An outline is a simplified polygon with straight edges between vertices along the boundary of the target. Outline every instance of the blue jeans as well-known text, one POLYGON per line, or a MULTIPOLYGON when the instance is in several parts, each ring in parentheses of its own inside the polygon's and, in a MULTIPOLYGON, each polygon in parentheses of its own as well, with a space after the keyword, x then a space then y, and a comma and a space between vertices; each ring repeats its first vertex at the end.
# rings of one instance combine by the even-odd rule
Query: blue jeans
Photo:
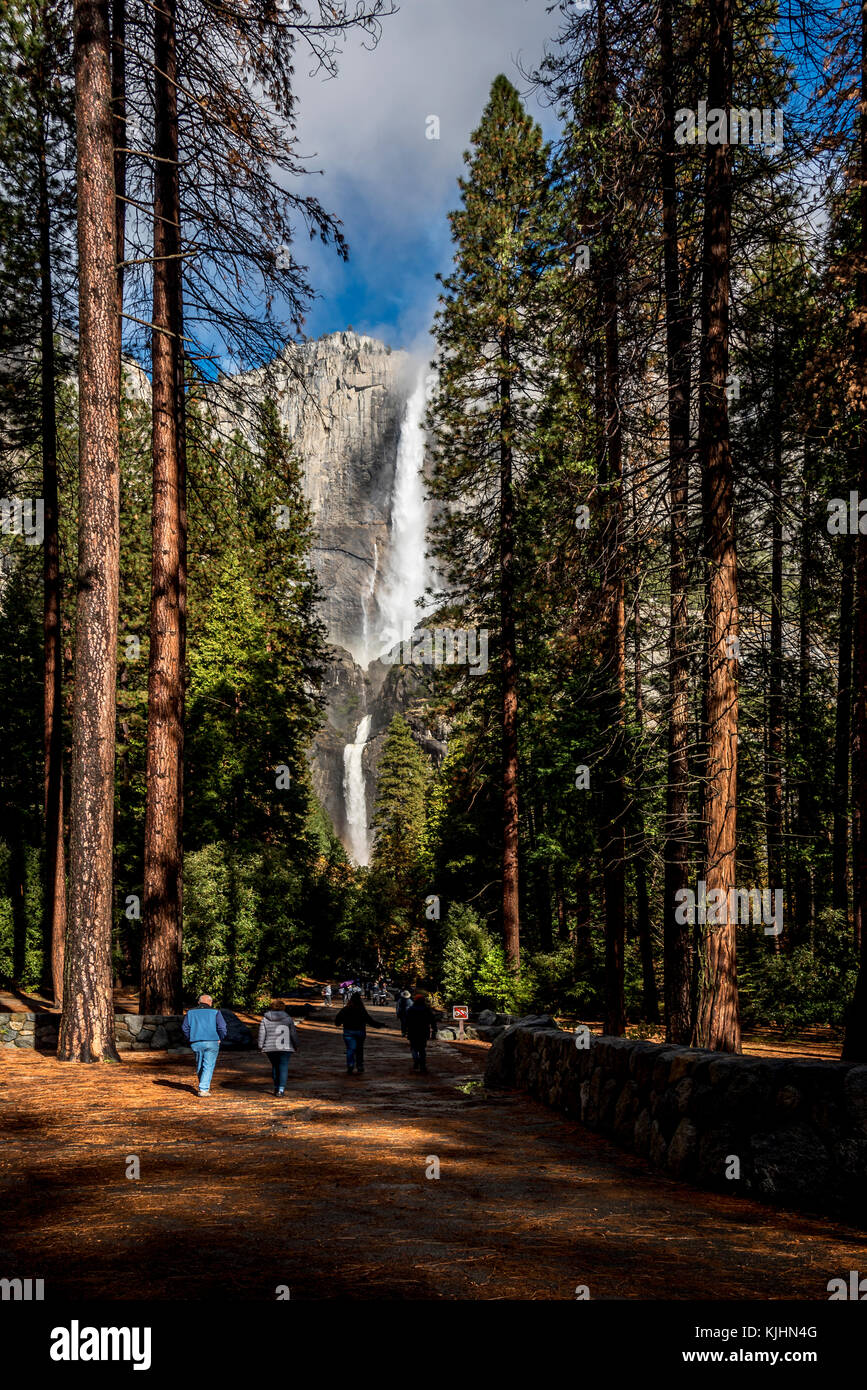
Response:
POLYGON ((275 1089, 283 1092, 287 1082, 291 1052, 285 1051, 271 1051, 266 1054, 271 1064, 273 1081, 275 1089))
POLYGON ((343 1034, 346 1050, 346 1059, 347 1069, 351 1071, 356 1068, 359 1073, 364 1071, 364 1053, 365 1031, 361 1030, 344 1030, 343 1034))
POLYGON ((201 1041, 190 1044, 196 1056, 196 1068, 199 1086, 199 1090, 205 1093, 209 1091, 212 1076, 215 1068, 220 1046, 219 1041, 201 1041))

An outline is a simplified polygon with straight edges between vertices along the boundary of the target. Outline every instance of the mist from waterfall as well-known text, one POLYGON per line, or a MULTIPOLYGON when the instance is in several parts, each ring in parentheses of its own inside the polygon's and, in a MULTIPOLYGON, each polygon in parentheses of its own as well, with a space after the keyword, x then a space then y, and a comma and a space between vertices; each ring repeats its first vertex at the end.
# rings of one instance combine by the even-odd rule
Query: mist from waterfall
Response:
POLYGON ((425 450, 424 416, 426 407, 425 372, 421 371, 416 385, 407 402, 398 447, 391 503, 389 555, 379 600, 381 622, 380 643, 374 651, 374 656, 382 656, 412 631, 423 614, 416 606, 416 600, 423 595, 428 578, 428 563, 426 557, 427 510, 422 472, 425 450))
POLYGON ((363 766, 363 752, 370 732, 371 716, 366 714, 357 725, 354 742, 344 747, 344 769, 343 786, 349 851, 356 863, 365 867, 369 861, 369 843, 365 780, 363 766))

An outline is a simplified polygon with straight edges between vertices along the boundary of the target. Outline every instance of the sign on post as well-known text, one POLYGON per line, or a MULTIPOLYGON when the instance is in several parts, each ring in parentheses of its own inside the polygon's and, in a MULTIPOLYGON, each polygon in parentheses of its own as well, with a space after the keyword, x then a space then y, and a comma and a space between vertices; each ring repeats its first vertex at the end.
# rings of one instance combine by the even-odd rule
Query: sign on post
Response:
POLYGON ((458 1040, 465 1038, 464 1029, 464 1021, 468 1020, 469 1014, 469 1010, 467 1005, 453 1005, 453 1020, 459 1021, 459 1027, 458 1040))

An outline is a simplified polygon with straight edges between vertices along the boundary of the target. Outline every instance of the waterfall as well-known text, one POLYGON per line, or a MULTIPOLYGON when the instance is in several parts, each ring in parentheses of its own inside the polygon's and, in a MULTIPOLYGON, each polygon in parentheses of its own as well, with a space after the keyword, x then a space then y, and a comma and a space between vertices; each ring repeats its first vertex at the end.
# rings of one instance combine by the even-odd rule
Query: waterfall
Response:
POLYGON ((370 631, 370 619, 372 607, 375 603, 375 593, 377 584, 379 568, 379 555, 377 543, 374 539, 374 557, 372 574, 369 586, 362 596, 362 609, 363 625, 362 632, 363 654, 363 664, 365 668, 369 665, 371 658, 370 631))
MULTIPOLYGON (((429 573, 425 554, 427 517, 422 471, 425 449, 423 422, 426 404, 425 377, 422 371, 405 407, 397 451, 390 505, 388 556, 381 575, 379 549, 374 542, 373 574, 361 597, 362 624, 360 664, 368 665, 372 659, 384 655, 413 630, 421 614, 415 601, 423 595, 429 573), (378 610, 379 622, 373 620, 378 610)), ((362 752, 370 734, 371 715, 365 715, 357 726, 353 742, 345 745, 343 786, 347 848, 355 862, 365 867, 369 862, 370 844, 362 752)))
POLYGON ((422 372, 406 406, 399 440, 391 502, 389 554, 379 604, 382 619, 381 642, 374 655, 381 656, 412 631, 421 616, 415 601, 423 595, 428 577, 428 567, 425 554, 427 517, 422 470, 425 448, 423 421, 426 406, 424 373, 422 372))
POLYGON ((349 851, 359 865, 367 865, 369 858, 369 848, 365 781, 362 761, 364 747, 368 739, 371 723, 371 715, 365 715, 357 726, 354 743, 344 746, 344 772, 343 783, 349 851))

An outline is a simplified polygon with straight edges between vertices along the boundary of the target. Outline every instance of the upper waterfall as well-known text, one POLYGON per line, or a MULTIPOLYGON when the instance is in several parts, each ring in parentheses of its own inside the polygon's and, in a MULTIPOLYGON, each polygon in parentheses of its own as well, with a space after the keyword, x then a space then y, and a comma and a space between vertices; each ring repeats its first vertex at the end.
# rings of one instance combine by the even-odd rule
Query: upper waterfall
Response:
POLYGON ((422 370, 407 402, 400 433, 390 507, 388 556, 379 602, 381 625, 378 644, 371 656, 381 657, 413 630, 422 614, 416 601, 423 596, 428 579, 428 563, 426 558, 427 508, 422 470, 425 456, 425 435, 423 425, 426 404, 425 375, 422 370))

